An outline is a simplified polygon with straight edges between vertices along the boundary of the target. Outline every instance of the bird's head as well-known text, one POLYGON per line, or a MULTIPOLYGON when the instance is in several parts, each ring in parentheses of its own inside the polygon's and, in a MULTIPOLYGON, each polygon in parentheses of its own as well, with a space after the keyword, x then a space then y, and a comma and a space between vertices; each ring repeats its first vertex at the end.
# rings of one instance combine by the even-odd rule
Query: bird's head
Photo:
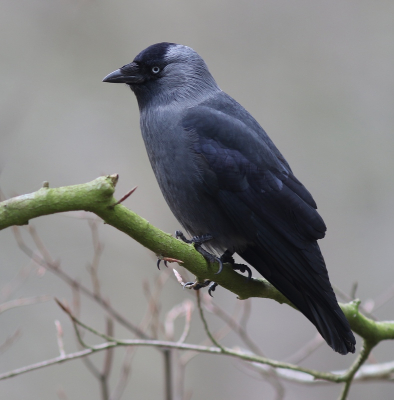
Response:
POLYGON ((194 50, 189 47, 173 43, 164 42, 156 44, 150 46, 138 54, 132 62, 111 73, 104 78, 102 82, 119 83, 127 83, 136 95, 141 106, 153 100, 160 102, 165 101, 180 100, 185 101, 200 98, 204 93, 208 94, 219 89, 208 69, 204 61, 194 50))

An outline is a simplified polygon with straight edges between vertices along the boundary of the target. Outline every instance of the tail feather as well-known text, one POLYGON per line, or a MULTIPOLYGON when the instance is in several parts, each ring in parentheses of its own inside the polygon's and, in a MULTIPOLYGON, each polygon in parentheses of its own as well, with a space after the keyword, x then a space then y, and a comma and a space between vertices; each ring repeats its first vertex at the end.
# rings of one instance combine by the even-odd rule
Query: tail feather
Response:
MULTIPOLYGON (((293 254, 291 265, 295 268, 283 267, 283 265, 290 265, 278 262, 272 255, 272 247, 270 246, 270 252, 266 251, 263 246, 249 247, 238 254, 256 269, 297 307, 316 327, 319 332, 329 345, 337 352, 341 354, 354 353, 356 341, 347 320, 339 306, 329 281, 327 272, 324 265, 325 272, 311 274, 314 268, 305 267, 305 262, 301 265, 302 258, 298 254, 293 254)), ((296 253, 300 252, 299 248, 293 250, 296 253)), ((323 258, 320 259, 324 262, 323 258)))

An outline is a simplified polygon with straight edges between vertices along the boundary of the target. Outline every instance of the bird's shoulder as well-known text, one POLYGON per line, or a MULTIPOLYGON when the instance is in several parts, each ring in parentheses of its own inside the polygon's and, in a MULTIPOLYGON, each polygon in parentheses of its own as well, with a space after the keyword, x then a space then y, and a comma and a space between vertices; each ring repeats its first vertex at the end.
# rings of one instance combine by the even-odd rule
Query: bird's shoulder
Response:
POLYGON ((284 158, 263 129, 258 123, 245 109, 229 96, 223 92, 219 92, 198 105, 188 108, 184 111, 181 122, 183 129, 193 134, 200 147, 210 149, 212 144, 216 146, 217 154, 228 152, 236 152, 241 156, 238 161, 243 163, 243 160, 252 164, 261 169, 274 169, 291 171, 290 167, 284 158))

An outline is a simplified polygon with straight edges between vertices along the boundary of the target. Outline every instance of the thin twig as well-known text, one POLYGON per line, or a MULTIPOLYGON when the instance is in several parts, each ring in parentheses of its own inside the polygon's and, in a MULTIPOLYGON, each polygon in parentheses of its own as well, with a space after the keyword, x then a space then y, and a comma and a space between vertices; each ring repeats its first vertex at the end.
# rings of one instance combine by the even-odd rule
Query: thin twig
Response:
MULTIPOLYGON (((114 348, 108 348, 106 351, 105 357, 103 365, 103 369, 100 375, 100 379, 102 398, 104 400, 109 400, 109 388, 108 383, 109 377, 111 370, 114 352, 114 348)), ((114 330, 113 323, 112 319, 108 318, 106 320, 106 335, 110 337, 114 336, 114 330)))
MULTIPOLYGON (((109 337, 110 341, 94 346, 89 346, 84 350, 69 354, 66 354, 65 358, 58 357, 20 368, 1 374, 0 375, 0 380, 6 379, 18 375, 52 365, 61 363, 70 360, 88 356, 94 353, 106 350, 109 348, 120 346, 138 346, 153 347, 162 349, 171 348, 169 349, 188 350, 202 353, 213 354, 220 354, 252 362, 266 364, 276 368, 280 368, 303 372, 312 376, 317 379, 322 379, 334 382, 343 382, 345 377, 326 372, 322 372, 257 356, 228 348, 224 348, 224 353, 219 347, 205 346, 183 343, 178 343, 156 340, 144 340, 140 339, 124 340, 117 340, 109 337)), ((106 336, 85 325, 80 325, 103 338, 106 336)))
POLYGON ((384 305, 392 299, 393 299, 394 295, 394 284, 387 289, 380 295, 374 300, 374 305, 373 310, 375 311, 384 305))
MULTIPOLYGON (((235 316, 228 315, 227 313, 213 302, 211 297, 204 295, 204 306, 210 311, 223 320, 234 332, 238 334, 248 348, 254 353, 260 356, 265 356, 261 350, 253 341, 249 336, 246 327, 247 321, 250 314, 250 300, 246 300, 240 304, 245 304, 244 313, 241 317, 240 322, 238 322, 235 316)), ((275 400, 282 400, 284 397, 285 391, 283 386, 278 378, 276 371, 273 368, 269 367, 264 372, 258 371, 260 375, 272 385, 276 392, 275 400)))
POLYGON ((63 339, 63 335, 64 335, 62 327, 60 321, 56 320, 55 319, 55 323, 57 334, 57 341, 58 345, 59 353, 61 357, 65 357, 66 353, 65 352, 63 339))
POLYGON ((0 355, 3 353, 20 337, 21 333, 20 329, 17 329, 12 335, 8 336, 2 344, 0 344, 0 355))
POLYGON ((135 353, 135 347, 128 347, 126 350, 123 363, 122 365, 121 374, 117 384, 116 385, 113 393, 110 398, 110 400, 120 400, 121 397, 126 387, 129 377, 131 370, 131 365, 133 357, 135 353))
POLYGON ((55 274, 72 287, 77 288, 84 294, 95 301, 111 316, 118 322, 126 328, 141 338, 147 339, 151 338, 146 333, 126 319, 126 318, 113 308, 105 299, 100 296, 95 295, 92 291, 71 277, 60 268, 59 264, 46 262, 43 258, 39 256, 25 244, 20 233, 20 229, 14 225, 13 229, 14 235, 18 245, 21 250, 38 264, 55 274))
MULTIPOLYGON (((248 348, 253 352, 261 356, 264 356, 263 352, 258 346, 250 337, 248 333, 244 328, 247 318, 245 317, 242 318, 243 323, 238 323, 236 319, 232 316, 228 314, 221 308, 216 304, 212 302, 210 297, 207 294, 204 298, 204 305, 207 309, 216 315, 224 321, 232 330, 238 334, 248 348)), ((246 308, 247 313, 250 311, 246 308)), ((248 300, 244 301, 248 303, 248 300)))
POLYGON ((166 316, 164 325, 165 329, 165 336, 167 340, 174 340, 174 323, 177 318, 181 316, 185 316, 185 324, 184 329, 178 341, 180 342, 184 342, 189 332, 190 328, 190 324, 193 307, 193 303, 189 300, 185 300, 184 302, 175 306, 168 312, 166 316))
POLYGON ((339 400, 346 400, 352 382, 355 375, 362 365, 367 359, 374 346, 377 343, 372 343, 366 340, 364 340, 362 348, 358 356, 351 367, 347 371, 344 378, 345 384, 342 391, 341 395, 339 396, 339 400))
POLYGON ((52 299, 52 297, 47 295, 42 295, 44 296, 38 296, 27 298, 22 298, 13 300, 0 304, 0 314, 13 308, 34 304, 45 302, 46 302, 52 299))
POLYGON ((298 364, 305 360, 308 357, 316 350, 324 344, 325 342, 321 335, 317 332, 312 340, 311 340, 302 347, 300 349, 290 356, 286 358, 286 361, 291 363, 298 364))
POLYGON ((208 336, 214 345, 216 346, 223 352, 225 351, 223 347, 219 344, 211 333, 208 327, 208 325, 206 319, 205 319, 201 304, 200 293, 199 291, 196 291, 197 304, 199 311, 200 317, 203 323, 204 327, 205 330, 208 336))
POLYGON ((7 299, 11 298, 14 293, 25 283, 31 274, 33 267, 36 268, 36 263, 30 259, 27 265, 20 270, 16 275, 1 288, 1 293, 2 301, 6 301, 7 299))
POLYGON ((100 284, 98 276, 98 269, 101 256, 103 252, 104 246, 102 242, 101 242, 99 238, 97 220, 88 220, 89 228, 90 226, 93 245, 93 258, 92 262, 88 266, 88 270, 90 274, 92 282, 93 287, 93 291, 97 297, 101 295, 100 290, 100 284))
POLYGON ((168 400, 173 400, 173 394, 172 381, 173 383, 172 374, 172 352, 170 349, 166 349, 163 351, 164 363, 164 385, 165 399, 168 400))

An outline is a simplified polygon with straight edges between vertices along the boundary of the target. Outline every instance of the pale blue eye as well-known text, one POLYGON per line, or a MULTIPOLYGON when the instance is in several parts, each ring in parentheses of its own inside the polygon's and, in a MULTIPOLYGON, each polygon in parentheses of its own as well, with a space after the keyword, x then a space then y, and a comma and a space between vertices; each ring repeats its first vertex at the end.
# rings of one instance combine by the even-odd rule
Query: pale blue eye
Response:
POLYGON ((158 74, 156 73, 160 72, 160 68, 158 66, 154 66, 153 68, 152 66, 152 71, 154 74, 158 74))

